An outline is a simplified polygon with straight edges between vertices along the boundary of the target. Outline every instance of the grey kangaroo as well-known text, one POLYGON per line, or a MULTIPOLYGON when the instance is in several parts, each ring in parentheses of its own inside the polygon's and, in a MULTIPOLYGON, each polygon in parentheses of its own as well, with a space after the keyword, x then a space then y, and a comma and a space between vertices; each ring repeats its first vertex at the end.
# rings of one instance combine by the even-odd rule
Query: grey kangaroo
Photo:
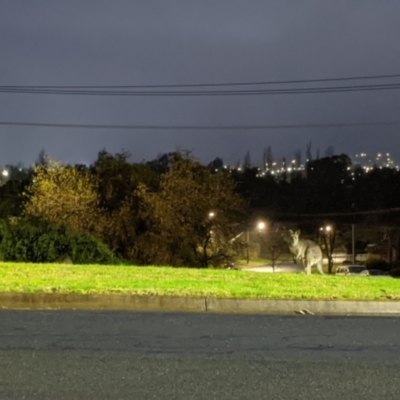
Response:
POLYGON ((323 258, 321 249, 318 244, 313 241, 305 239, 299 239, 300 233, 300 229, 295 232, 289 230, 290 235, 289 248, 293 256, 294 260, 301 260, 305 268, 307 275, 311 275, 311 267, 316 266, 319 273, 324 274, 322 267, 322 260, 323 258))

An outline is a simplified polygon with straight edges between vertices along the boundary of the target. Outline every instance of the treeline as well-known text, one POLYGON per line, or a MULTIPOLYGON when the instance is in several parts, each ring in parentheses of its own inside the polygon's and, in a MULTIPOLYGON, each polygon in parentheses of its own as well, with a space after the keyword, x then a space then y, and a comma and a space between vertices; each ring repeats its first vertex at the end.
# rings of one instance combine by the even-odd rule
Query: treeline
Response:
MULTIPOLYGON (((18 166, 8 166, 9 175, 7 180, 0 188, 0 218, 4 221, 1 239, 0 256, 11 260, 10 250, 22 235, 11 232, 10 226, 51 224, 53 230, 46 230, 47 239, 61 226, 70 235, 88 235, 94 239, 92 255, 97 254, 95 262, 110 262, 109 255, 98 251, 101 242, 109 249, 115 260, 123 260, 127 263, 202 267, 227 265, 244 251, 243 243, 234 239, 243 232, 253 216, 262 215, 272 220, 292 219, 295 214, 346 213, 400 207, 400 172, 394 169, 376 168, 368 172, 361 168, 353 168, 347 154, 332 155, 307 162, 305 171, 286 172, 277 177, 269 173, 261 177, 259 168, 252 168, 248 158, 246 168, 240 169, 225 168, 222 160, 218 158, 208 165, 203 165, 190 154, 177 152, 161 155, 151 162, 131 163, 127 153, 111 154, 103 150, 92 165, 63 165, 49 159, 43 153, 34 168, 28 170, 18 166)), ((25 251, 25 256, 13 255, 13 260, 52 261, 65 253, 78 259, 78 253, 84 250, 75 243, 86 243, 75 238, 67 245, 55 247, 44 240, 46 250, 25 251), (28 254, 44 253, 39 257, 28 254)), ((32 237, 24 239, 26 243, 37 243, 38 232, 27 228, 26 232, 37 232, 32 237)), ((398 214, 389 216, 392 223, 396 221, 398 214)), ((381 223, 387 216, 378 216, 381 223)))
POLYGON ((182 153, 165 154, 148 163, 130 163, 128 154, 124 153, 113 155, 103 150, 92 165, 63 165, 49 159, 42 160, 27 174, 26 179, 10 180, 0 188, 0 195, 3 203, 1 218, 8 220, 12 217, 19 223, 41 220, 53 226, 65 226, 69 232, 88 234, 105 244, 119 259, 130 263, 197 267, 224 266, 234 258, 239 244, 231 242, 245 216, 245 203, 235 189, 235 183, 228 172, 215 173, 188 154, 182 153))
POLYGON ((400 207, 400 172, 393 168, 382 168, 376 167, 368 171, 360 167, 353 167, 351 159, 344 154, 321 158, 308 162, 304 172, 295 171, 281 174, 278 179, 270 173, 261 178, 259 168, 248 168, 241 172, 235 170, 232 175, 237 184, 237 190, 249 203, 251 209, 259 209, 266 210, 272 215, 278 215, 282 217, 288 214, 300 214, 345 213, 380 210, 400 207))

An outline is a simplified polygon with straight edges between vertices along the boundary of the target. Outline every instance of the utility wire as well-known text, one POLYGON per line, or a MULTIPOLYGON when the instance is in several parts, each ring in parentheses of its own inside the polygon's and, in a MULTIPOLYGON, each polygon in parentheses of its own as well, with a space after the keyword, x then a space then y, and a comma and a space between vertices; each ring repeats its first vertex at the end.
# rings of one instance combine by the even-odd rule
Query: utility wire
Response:
POLYGON ((12 89, 118 89, 161 88, 206 87, 242 86, 262 85, 283 84, 313 83, 322 82, 346 81, 357 80, 384 79, 396 78, 400 77, 400 74, 392 74, 388 75, 381 75, 359 76, 336 78, 309 79, 297 80, 282 80, 270 81, 248 82, 215 83, 189 84, 171 84, 149 85, 105 85, 101 86, 95 85, 66 85, 62 86, 46 85, 18 85, 0 86, 1 89, 5 88, 12 89))
POLYGON ((22 122, 0 121, 0 126, 26 126, 33 127, 56 128, 68 128, 91 129, 140 130, 195 130, 202 131, 211 130, 216 131, 243 130, 270 130, 293 129, 333 128, 369 127, 378 126, 396 126, 400 125, 400 121, 376 122, 343 123, 311 124, 295 124, 273 125, 248 125, 216 126, 177 125, 124 125, 80 124, 46 123, 22 122))
POLYGON ((104 90, 50 89, 24 89, 0 88, 0 93, 30 94, 65 95, 80 95, 103 96, 153 96, 157 97, 172 96, 192 96, 196 97, 203 96, 227 96, 250 95, 271 95, 294 94, 313 94, 322 93, 345 92, 373 91, 382 90, 400 89, 400 83, 392 83, 390 84, 364 85, 342 86, 333 87, 311 88, 267 89, 241 90, 218 90, 196 91, 137 91, 115 90, 104 90))

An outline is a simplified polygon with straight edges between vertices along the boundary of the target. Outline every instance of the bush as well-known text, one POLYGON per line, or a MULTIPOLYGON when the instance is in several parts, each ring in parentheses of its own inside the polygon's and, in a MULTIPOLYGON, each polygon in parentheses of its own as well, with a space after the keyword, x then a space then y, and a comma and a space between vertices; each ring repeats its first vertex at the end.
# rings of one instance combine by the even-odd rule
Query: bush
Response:
POLYGON ((389 275, 395 278, 400 278, 400 268, 396 268, 398 269, 394 269, 389 272, 389 275))
POLYGON ((119 262, 111 251, 107 246, 89 234, 84 233, 80 234, 71 235, 70 240, 70 253, 68 253, 71 257, 74 263, 79 264, 87 264, 91 263, 102 264, 115 264, 116 262, 120 263, 119 262))
POLYGON ((376 269, 384 271, 389 271, 391 268, 390 264, 387 262, 383 260, 376 260, 372 259, 374 260, 367 260, 366 264, 366 268, 369 269, 376 269))
POLYGON ((65 227, 60 225, 51 224, 38 218, 20 218, 8 220, 0 220, 0 259, 6 261, 44 263, 49 262, 57 262, 64 257, 68 256, 72 259, 73 263, 80 264, 114 264, 119 262, 111 251, 105 245, 89 234, 73 232, 65 227))

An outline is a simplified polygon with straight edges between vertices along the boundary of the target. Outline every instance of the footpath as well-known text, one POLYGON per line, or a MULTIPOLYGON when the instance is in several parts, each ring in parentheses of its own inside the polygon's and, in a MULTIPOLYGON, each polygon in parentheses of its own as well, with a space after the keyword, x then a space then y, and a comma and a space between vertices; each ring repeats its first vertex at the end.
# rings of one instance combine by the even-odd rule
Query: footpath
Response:
POLYGON ((314 315, 337 315, 400 316, 400 301, 356 301, 334 300, 301 300, 245 299, 194 297, 147 296, 118 294, 106 295, 88 294, 84 295, 48 293, 44 294, 6 293, 0 293, 0 309, 17 310, 21 309, 40 310, 79 310, 142 311, 179 312, 202 312, 248 314, 291 314, 314 315))

